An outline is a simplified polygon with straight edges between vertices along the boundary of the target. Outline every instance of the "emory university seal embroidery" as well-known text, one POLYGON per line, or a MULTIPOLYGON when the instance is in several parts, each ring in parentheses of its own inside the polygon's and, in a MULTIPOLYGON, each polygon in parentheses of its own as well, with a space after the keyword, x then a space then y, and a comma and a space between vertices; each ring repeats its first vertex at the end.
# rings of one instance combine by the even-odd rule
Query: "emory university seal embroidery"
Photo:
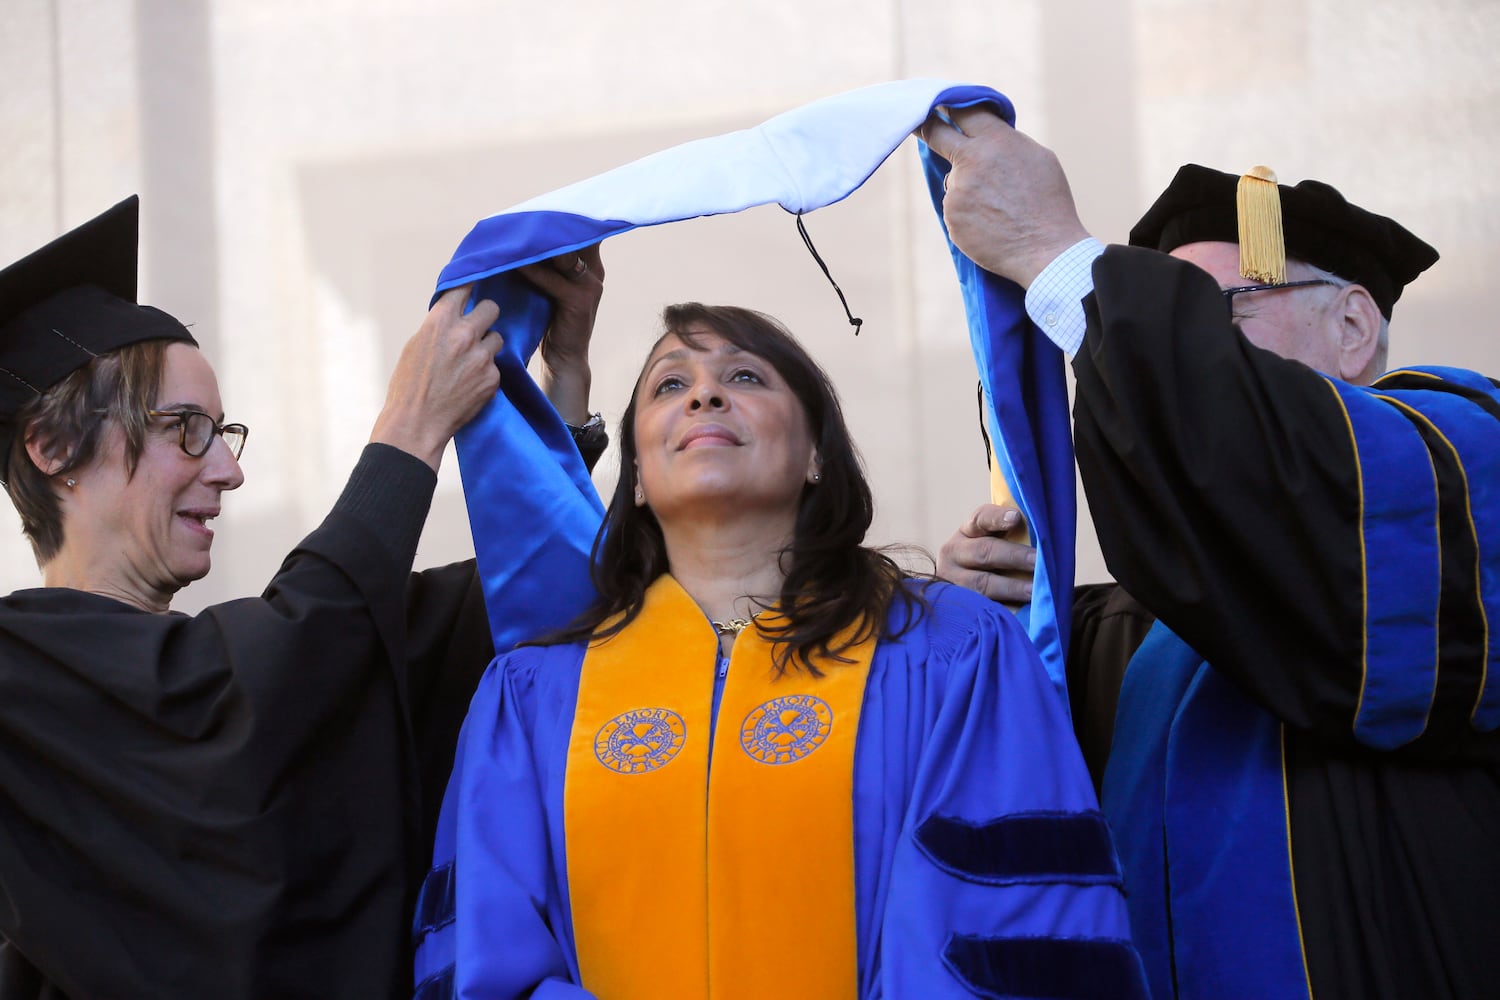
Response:
POLYGON ((620 774, 643 774, 659 769, 671 761, 681 749, 686 739, 685 723, 680 715, 666 708, 641 708, 625 712, 613 718, 600 728, 595 737, 596 756, 605 767, 620 774))
POLYGON ((799 694, 775 698, 762 704, 748 714, 741 726, 741 746, 748 755, 762 764, 775 765, 794 763, 807 757, 825 742, 833 725, 833 712, 826 702, 812 695, 799 694))

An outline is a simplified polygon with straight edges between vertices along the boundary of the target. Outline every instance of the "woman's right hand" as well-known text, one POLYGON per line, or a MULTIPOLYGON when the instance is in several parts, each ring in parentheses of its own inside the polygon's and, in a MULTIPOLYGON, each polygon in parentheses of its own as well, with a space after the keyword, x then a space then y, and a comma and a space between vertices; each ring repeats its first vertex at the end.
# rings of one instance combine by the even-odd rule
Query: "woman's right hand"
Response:
POLYGON ((500 336, 489 329, 499 315, 499 307, 491 300, 481 300, 468 314, 462 312, 472 286, 463 286, 445 291, 428 313, 417 333, 405 344, 389 383, 386 401, 372 431, 371 442, 389 444, 422 459, 436 472, 448 440, 494 396, 501 381, 494 359, 502 344, 500 336))
POLYGON ((605 273, 598 244, 572 253, 565 254, 521 268, 518 273, 554 301, 552 321, 538 348, 541 360, 540 387, 566 423, 579 427, 588 420, 591 383, 589 348, 599 305, 603 293, 605 273))

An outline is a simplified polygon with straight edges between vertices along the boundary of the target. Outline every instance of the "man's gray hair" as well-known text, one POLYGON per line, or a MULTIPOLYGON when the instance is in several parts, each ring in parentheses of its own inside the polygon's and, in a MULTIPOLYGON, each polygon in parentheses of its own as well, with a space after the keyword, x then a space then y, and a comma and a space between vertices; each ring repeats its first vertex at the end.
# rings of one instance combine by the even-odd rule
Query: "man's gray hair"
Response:
MULTIPOLYGON (((1305 278, 1326 280, 1341 288, 1357 283, 1336 274, 1303 261, 1288 260, 1288 263, 1301 269, 1305 278)), ((1376 375, 1386 371, 1389 341, 1389 319, 1382 314, 1377 344, 1377 349, 1374 358, 1376 375)))

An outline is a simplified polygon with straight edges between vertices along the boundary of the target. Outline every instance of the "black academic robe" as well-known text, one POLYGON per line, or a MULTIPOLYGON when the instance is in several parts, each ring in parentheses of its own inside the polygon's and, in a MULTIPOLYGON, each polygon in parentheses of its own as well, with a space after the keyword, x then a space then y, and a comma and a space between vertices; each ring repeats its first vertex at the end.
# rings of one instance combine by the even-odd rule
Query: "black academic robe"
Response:
POLYGON ((1095 788, 1099 793, 1111 743, 1120 689, 1127 665, 1154 623, 1154 616, 1115 583, 1096 583, 1077 586, 1074 591, 1067 668, 1068 691, 1074 728, 1095 788))
MULTIPOLYGON (((1360 472, 1347 418, 1329 382, 1307 367, 1255 348, 1232 328, 1215 282, 1198 268, 1147 250, 1112 247, 1094 264, 1095 291, 1085 302, 1089 333, 1074 362, 1076 453, 1106 562, 1122 586, 1258 706, 1284 725, 1291 846, 1307 973, 1315 998, 1494 997, 1500 978, 1500 736, 1471 722, 1479 690, 1498 665, 1487 661, 1476 565, 1500 554, 1476 550, 1473 524, 1500 503, 1500 483, 1466 480, 1439 437, 1426 434, 1433 458, 1404 473, 1441 496, 1441 600, 1436 662, 1412 663, 1428 680, 1432 706, 1419 736, 1390 749, 1375 748, 1356 734, 1364 650, 1380 648, 1381 633, 1365 634, 1364 575, 1408 557, 1399 549, 1362 552, 1360 472)), ((1457 391, 1434 380, 1406 379, 1437 391, 1457 391)), ((1412 530, 1433 534, 1431 514, 1412 530)), ((1500 449, 1500 413, 1496 415, 1492 441, 1500 449)))
POLYGON ((143 998, 397 997, 410 995, 409 916, 466 703, 493 651, 472 561, 411 577, 411 562, 436 479, 424 463, 393 448, 371 445, 326 521, 294 550, 261 596, 211 607, 194 616, 145 613, 108 598, 59 588, 16 592, 0 602, 0 935, 0 997, 143 998))

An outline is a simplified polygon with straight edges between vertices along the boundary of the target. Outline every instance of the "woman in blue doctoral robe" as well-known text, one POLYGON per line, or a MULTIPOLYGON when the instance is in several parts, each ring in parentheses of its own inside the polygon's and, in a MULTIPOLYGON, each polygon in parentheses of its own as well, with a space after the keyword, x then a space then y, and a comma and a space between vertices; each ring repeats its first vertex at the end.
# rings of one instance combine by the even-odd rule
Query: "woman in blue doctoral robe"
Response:
POLYGON ((672 306, 621 425, 622 473, 593 559, 600 599, 575 628, 504 655, 491 666, 469 711, 416 921, 419 997, 848 996, 1145 996, 1141 966, 1130 944, 1118 864, 1062 701, 1024 632, 1005 610, 958 588, 906 579, 887 557, 861 544, 872 515, 870 495, 827 377, 778 324, 746 309, 672 306))

